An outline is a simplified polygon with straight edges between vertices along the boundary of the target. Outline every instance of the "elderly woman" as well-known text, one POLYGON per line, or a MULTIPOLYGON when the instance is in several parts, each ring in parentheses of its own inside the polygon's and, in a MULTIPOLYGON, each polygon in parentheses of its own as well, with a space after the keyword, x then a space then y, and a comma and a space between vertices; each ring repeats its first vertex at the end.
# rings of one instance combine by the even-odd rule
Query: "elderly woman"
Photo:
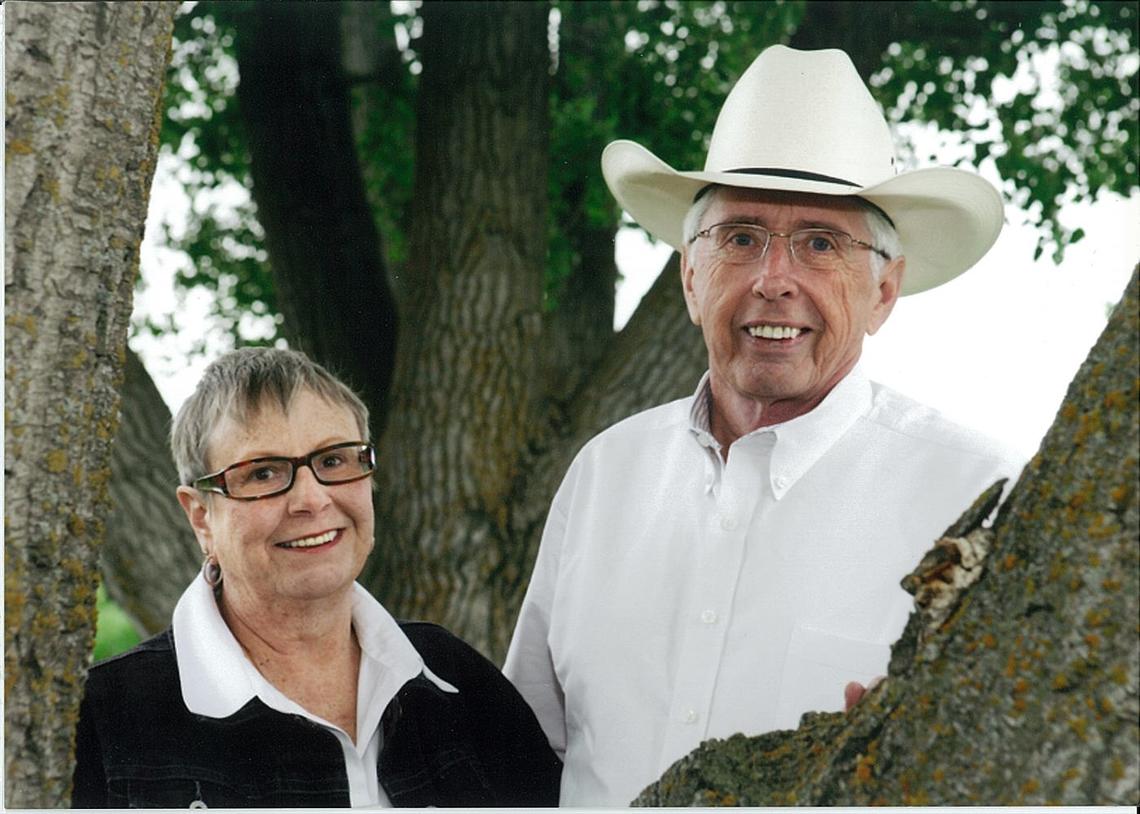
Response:
POLYGON ((248 347, 215 361, 173 422, 172 446, 181 481, 176 493, 205 556, 205 565, 175 607, 171 628, 126 653, 92 668, 80 714, 73 802, 76 807, 254 807, 555 805, 561 768, 531 711, 498 669, 461 641, 433 624, 396 622, 356 580, 373 545, 371 482, 376 453, 368 440, 367 409, 346 386, 298 352, 248 347))

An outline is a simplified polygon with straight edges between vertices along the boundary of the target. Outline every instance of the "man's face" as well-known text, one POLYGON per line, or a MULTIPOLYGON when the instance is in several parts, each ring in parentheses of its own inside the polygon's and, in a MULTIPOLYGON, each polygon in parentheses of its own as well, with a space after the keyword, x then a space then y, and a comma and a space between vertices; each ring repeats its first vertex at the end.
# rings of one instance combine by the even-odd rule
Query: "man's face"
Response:
MULTIPOLYGON (((765 426, 800 415, 814 408, 859 359, 864 335, 874 334, 890 314, 901 285, 903 262, 900 257, 889 262, 878 281, 872 277, 870 251, 856 247, 849 265, 827 273, 799 266, 792 258, 788 239, 773 236, 764 258, 749 265, 730 265, 721 261, 711 239, 699 238, 684 249, 681 265, 682 280, 690 318, 702 329, 708 354, 715 411, 739 425, 765 426), (798 334, 788 338, 766 338, 757 334, 768 326, 798 329, 798 334)), ((861 241, 872 242, 863 210, 850 200, 826 196, 722 188, 702 219, 699 229, 726 222, 754 223, 781 234, 812 227, 844 232, 861 241)))

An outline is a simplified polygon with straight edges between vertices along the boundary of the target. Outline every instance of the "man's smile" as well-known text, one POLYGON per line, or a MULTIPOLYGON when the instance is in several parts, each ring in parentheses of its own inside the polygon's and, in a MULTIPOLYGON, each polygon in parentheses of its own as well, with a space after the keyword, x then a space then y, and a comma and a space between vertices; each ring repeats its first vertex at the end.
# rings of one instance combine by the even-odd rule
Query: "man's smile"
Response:
POLYGON ((810 328, 766 323, 758 323, 745 326, 744 330, 752 337, 761 339, 786 341, 795 339, 803 334, 810 332, 810 328))

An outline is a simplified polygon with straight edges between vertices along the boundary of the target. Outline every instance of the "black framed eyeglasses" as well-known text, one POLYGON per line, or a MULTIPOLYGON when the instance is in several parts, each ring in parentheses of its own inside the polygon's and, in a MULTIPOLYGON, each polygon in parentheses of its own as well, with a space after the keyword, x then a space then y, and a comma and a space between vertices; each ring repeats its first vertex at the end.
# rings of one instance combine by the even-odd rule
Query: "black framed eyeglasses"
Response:
POLYGON ((888 253, 867 242, 859 240, 844 232, 822 228, 807 228, 785 233, 773 231, 757 224, 737 223, 720 223, 700 231, 690 240, 690 244, 700 238, 709 239, 717 256, 723 262, 735 265, 759 262, 765 255, 774 236, 788 239, 793 260, 801 266, 814 270, 833 271, 848 265, 853 258, 856 249, 865 249, 877 253, 888 261, 892 259, 888 253))
POLYGON ((376 469, 376 453, 373 444, 365 442, 345 442, 325 447, 295 458, 281 456, 263 457, 235 463, 219 471, 193 481, 192 486, 201 491, 215 493, 237 500, 256 500, 285 493, 293 487, 298 467, 305 466, 310 468, 318 482, 325 485, 333 485, 351 482, 370 476, 376 469))

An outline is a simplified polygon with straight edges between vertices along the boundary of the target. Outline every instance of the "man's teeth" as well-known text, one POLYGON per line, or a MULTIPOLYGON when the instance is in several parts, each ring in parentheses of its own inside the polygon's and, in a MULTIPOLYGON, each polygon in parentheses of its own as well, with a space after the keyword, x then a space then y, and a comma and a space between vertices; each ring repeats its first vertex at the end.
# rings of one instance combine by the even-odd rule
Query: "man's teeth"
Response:
POLYGON ((792 339, 798 336, 802 331, 801 329, 789 326, 761 325, 752 326, 747 329, 751 336, 760 338, 771 339, 792 339))
POLYGON ((304 548, 313 547, 325 544, 332 541, 336 535, 336 530, 331 530, 318 535, 298 539, 279 544, 280 547, 287 548, 304 548))

